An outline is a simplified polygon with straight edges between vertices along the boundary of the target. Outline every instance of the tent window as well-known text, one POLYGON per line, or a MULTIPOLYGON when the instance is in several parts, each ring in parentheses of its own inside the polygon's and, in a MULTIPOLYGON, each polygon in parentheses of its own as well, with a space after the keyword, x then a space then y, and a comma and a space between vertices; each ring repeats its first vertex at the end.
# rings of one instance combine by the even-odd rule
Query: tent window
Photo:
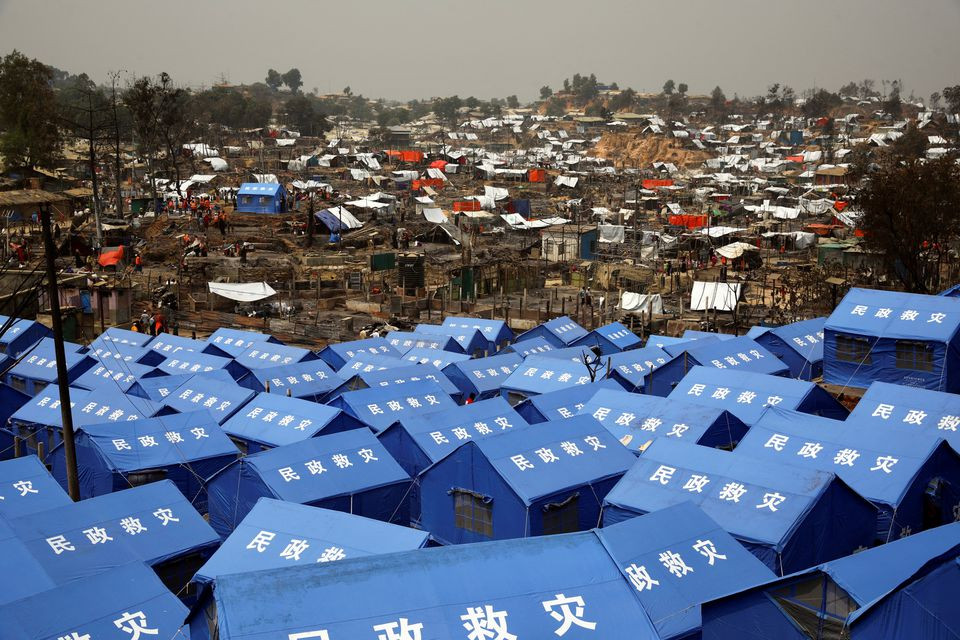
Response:
POLYGON ((932 344, 921 342, 898 340, 896 343, 896 368, 933 372, 934 368, 934 352, 932 344))
POLYGON ((23 392, 26 392, 26 379, 22 377, 14 375, 10 375, 10 386, 16 390, 23 392))
POLYGON ((515 406, 524 401, 527 398, 524 394, 512 392, 508 392, 507 399, 508 403, 512 406, 515 406))
POLYGON ((455 527, 493 538, 492 518, 492 498, 469 491, 456 489, 452 491, 454 499, 455 515, 455 527))
POLYGON ((579 531, 578 493, 574 493, 562 503, 549 503, 543 506, 543 534, 548 535, 574 532, 579 531))
POLYGON ((271 201, 271 198, 267 196, 260 196, 259 201, 261 205, 269 205, 271 201))
POLYGON ((131 487, 135 487, 160 481, 167 478, 167 469, 150 469, 129 473, 127 476, 127 480, 131 487))
POLYGON ((242 196, 241 199, 241 203, 244 204, 250 204, 254 201, 252 196, 242 196))
POLYGON ((5 343, 0 343, 0 354, 5 354, 7 350, 7 344, 5 343))
POLYGON ((836 356, 838 360, 865 365, 872 365, 870 350, 871 351, 870 341, 865 338, 842 335, 836 335, 836 356))

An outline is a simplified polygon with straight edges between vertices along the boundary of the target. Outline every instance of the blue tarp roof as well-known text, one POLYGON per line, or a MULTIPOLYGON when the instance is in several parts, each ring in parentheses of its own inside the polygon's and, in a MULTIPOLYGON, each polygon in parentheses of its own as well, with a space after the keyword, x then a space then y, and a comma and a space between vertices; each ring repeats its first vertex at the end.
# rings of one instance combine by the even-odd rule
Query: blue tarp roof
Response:
POLYGON ((251 370, 292 364, 315 359, 315 355, 310 350, 269 342, 258 342, 234 358, 236 362, 251 370))
POLYGON ((348 392, 331 401, 331 405, 342 409, 376 431, 381 431, 397 420, 408 416, 435 411, 455 408, 457 404, 435 382, 425 381, 383 388, 372 388, 348 392))
POLYGON ((234 360, 228 358, 210 355, 198 352, 182 352, 172 355, 162 362, 157 368, 161 371, 168 374, 199 373, 204 373, 216 370, 225 370, 233 374, 232 370, 236 367, 234 360))
POLYGON ((385 337, 389 344, 401 354, 405 354, 412 349, 429 349, 449 351, 455 353, 463 353, 463 349, 454 337, 447 334, 392 331, 385 337))
POLYGON ((663 639, 687 637, 700 629, 700 604, 717 597, 770 580, 777 576, 700 509, 690 502, 682 503, 595 531, 627 580, 663 639))
POLYGON ((823 360, 823 331, 826 318, 822 317, 792 323, 767 330, 782 340, 807 361, 812 363, 823 360))
POLYGON ((577 414, 584 405, 600 388, 619 390, 623 388, 613 379, 604 379, 593 383, 566 388, 543 394, 531 396, 516 406, 516 410, 531 424, 551 420, 570 418, 577 414))
MULTIPOLYGON (((56 359, 52 344, 47 349, 45 345, 41 344, 28 355, 7 370, 6 374, 49 383, 54 382, 57 378, 56 359)), ((95 364, 94 360, 86 355, 66 350, 65 355, 66 367, 68 371, 85 371, 95 364)))
POLYGON ((600 389, 584 405, 580 413, 590 415, 606 427, 624 446, 634 451, 642 450, 654 437, 668 437, 709 446, 733 446, 746 431, 746 426, 738 419, 723 409, 699 405, 685 401, 627 392, 622 390, 600 389))
POLYGON ((744 336, 721 340, 698 340, 691 342, 685 350, 690 357, 704 366, 730 370, 739 372, 746 371, 771 375, 783 375, 788 373, 788 367, 782 361, 756 342, 744 336))
POLYGON ((541 355, 558 348, 551 344, 541 337, 532 337, 521 342, 512 344, 504 350, 516 353, 525 358, 530 355, 541 355))
MULTIPOLYGON (((161 405, 142 398, 126 396, 118 391, 108 391, 104 389, 89 391, 71 388, 71 398, 73 422, 75 427, 106 422, 121 422, 153 416, 161 409, 161 405)), ((59 394, 58 388, 50 387, 39 394, 12 416, 10 420, 26 424, 32 424, 55 427, 62 427, 59 394)))
POLYGON ((929 296, 890 291, 853 288, 843 298, 825 323, 825 329, 847 334, 880 337, 887 339, 910 339, 946 342, 954 337, 960 324, 960 300, 941 296, 929 296))
POLYGON ((282 344, 278 339, 268 334, 252 331, 221 327, 211 334, 206 341, 212 347, 230 355, 236 357, 254 345, 261 343, 268 343, 282 344))
POLYGON ((590 373, 585 365, 571 360, 550 358, 542 356, 530 356, 502 383, 501 387, 504 391, 518 392, 528 395, 536 395, 590 383, 590 373))
POLYGON ((461 353, 456 353, 451 351, 428 348, 412 348, 401 356, 403 361, 426 365, 431 365, 438 369, 442 369, 452 363, 469 360, 471 356, 461 353))
POLYGON ((327 227, 330 232, 335 233, 339 231, 348 230, 352 228, 347 224, 343 222, 339 207, 334 210, 324 209, 315 213, 316 218, 327 227))
POLYGON ((347 513, 262 497, 214 554, 195 575, 194 581, 207 583, 224 575, 322 562, 330 562, 421 548, 427 543, 429 533, 347 513), (299 545, 304 549, 295 556, 282 553, 293 539, 305 541, 299 545))
POLYGON ((4 518, 13 518, 72 503, 69 497, 36 456, 29 455, 0 462, 0 522, 4 518))
POLYGON ((409 362, 403 359, 398 355, 395 357, 382 355, 368 354, 358 354, 349 359, 344 365, 337 370, 337 374, 343 381, 351 378, 359 372, 366 372, 408 366, 409 362))
POLYGON ((91 344, 89 355, 94 358, 100 363, 115 366, 127 363, 134 364, 138 363, 147 366, 154 366, 163 361, 164 356, 149 349, 149 347, 126 344, 119 342, 104 342, 96 345, 91 344))
MULTIPOLYGON (((305 400, 272 393, 261 392, 257 394, 230 418, 222 424, 224 431, 231 436, 272 446, 280 446, 296 442, 316 435, 333 424, 332 428, 339 430, 343 428, 340 409, 305 400)), ((349 420, 349 427, 360 427, 359 423, 349 420)))
POLYGON ((516 337, 516 342, 521 342, 536 337, 542 337, 555 346, 569 346, 587 334, 587 330, 567 316, 561 316, 539 325, 516 337))
POLYGON ((888 426, 901 426, 934 437, 943 437, 960 452, 960 395, 950 393, 910 387, 877 381, 871 384, 846 420, 851 423, 857 423, 876 430, 888 426))
POLYGON ((605 354, 629 350, 640 346, 642 340, 623 324, 619 322, 613 322, 595 329, 579 340, 574 344, 583 344, 589 346, 594 346, 597 342, 595 338, 600 338, 599 342, 605 354), (604 341, 608 342, 613 349, 609 351, 605 346, 604 341))
POLYGON ((709 339, 714 338, 720 340, 728 340, 737 337, 730 334, 702 331, 687 329, 682 335, 681 340, 692 340, 709 339))
POLYGON ((69 504, 8 521, 10 525, 51 577, 59 582, 88 576, 125 562, 140 561, 153 565, 174 557, 218 545, 220 539, 169 479, 69 504))
POLYGON ((355 376, 370 388, 383 388, 427 381, 431 381, 437 384, 446 393, 451 396, 461 394, 460 390, 440 371, 436 367, 428 365, 409 364, 405 366, 367 372, 359 372, 355 376))
POLYGON ((278 183, 260 183, 243 183, 238 190, 237 195, 272 196, 276 195, 282 188, 282 185, 278 183))
POLYGON ((207 410, 219 424, 222 424, 248 403, 256 392, 247 388, 239 386, 234 383, 225 383, 204 373, 192 376, 184 381, 181 385, 170 392, 163 400, 163 404, 182 413, 186 413, 199 410, 207 410))
POLYGON ((443 326, 464 329, 468 329, 472 328, 477 329, 483 334, 486 339, 496 344, 513 339, 514 334, 505 321, 488 319, 467 317, 447 316, 443 321, 443 326))
POLYGON ((293 397, 306 398, 313 398, 322 397, 327 393, 331 391, 343 381, 326 363, 318 359, 293 364, 252 370, 244 384, 252 387, 255 380, 258 390, 264 390, 269 382, 271 393, 284 394, 289 390, 293 397))
POLYGON ((498 355, 452 363, 443 368, 443 373, 467 396, 472 393, 478 396, 498 392, 501 384, 522 362, 523 358, 515 353, 502 353, 498 355))
MULTIPOLYGON (((4 518, 0 517, 0 575, 4 576, 3 583, 4 587, 0 592, 0 605, 17 600, 54 587, 56 583, 47 573, 9 526, 4 518)), ((6 617, 0 619, 7 621, 6 617)))
POLYGON ((535 357, 559 359, 582 363, 584 354, 591 360, 596 357, 590 345, 581 344, 576 346, 557 348, 545 351, 542 353, 529 354, 535 357))
POLYGON ((154 338, 148 334, 115 327, 110 327, 96 338, 90 345, 91 348, 95 348, 108 345, 120 345, 136 347, 142 347, 148 344, 154 338))
POLYGON ((34 594, 0 608, 0 617, 3 621, 2 637, 11 640, 89 640, 141 638, 157 638, 165 640, 186 640, 186 635, 179 632, 188 610, 164 585, 154 572, 140 563, 129 563, 111 567, 104 572, 34 594))
POLYGON ((471 328, 460 328, 447 325, 417 324, 414 331, 419 334, 435 334, 453 337, 464 353, 472 354, 477 350, 489 350, 491 342, 483 334, 479 329, 471 328))
POLYGON ((611 355, 604 358, 604 362, 609 360, 611 367, 611 375, 624 382, 628 390, 641 389, 645 384, 645 376, 651 369, 655 369, 665 364, 672 357, 659 347, 655 346, 645 346, 645 347, 611 355))
POLYGON ((691 340, 693 338, 687 338, 667 336, 652 334, 647 337, 645 344, 646 347, 653 346, 659 347, 661 349, 669 345, 677 344, 691 340))
POLYGON ((729 370, 698 366, 692 368, 667 397, 674 399, 685 399, 693 402, 726 409, 749 425, 757 421, 766 406, 777 406, 832 418, 843 419, 846 415, 846 410, 824 390, 811 382, 761 374, 738 369, 736 376, 731 376, 729 370))
POLYGON ((117 389, 125 394, 133 384, 139 380, 148 377, 156 370, 152 367, 132 362, 125 362, 119 363, 107 361, 103 364, 97 364, 75 379, 72 384, 73 386, 89 390, 100 388, 117 389))
MULTIPOLYGON (((311 566, 227 576, 218 582, 215 594, 221 640, 271 640, 295 632, 325 632, 331 640, 341 638, 469 638, 495 640, 556 637, 614 640, 650 640, 659 637, 595 533, 574 534, 436 548, 345 561, 326 567, 311 566), (260 593, 274 594, 265 606, 260 593), (496 626, 484 625, 488 611, 496 626), (403 588, 398 588, 395 576, 403 576, 403 588)), ((196 612, 190 626, 201 633, 208 623, 202 612, 196 612)))
POLYGON ((334 369, 340 369, 349 360, 359 354, 365 354, 382 355, 399 358, 401 354, 389 344, 385 338, 376 337, 327 345, 318 355, 334 369))
POLYGON ((146 345, 149 350, 160 354, 166 357, 171 357, 191 352, 201 352, 208 346, 206 342, 192 339, 180 336, 175 336, 169 333, 165 333, 153 339, 153 340, 146 345))
MULTIPOLYGON (((33 320, 19 319, 14 319, 6 330, 0 336, 0 345, 4 345, 3 352, 16 359, 28 348, 43 338, 51 335, 51 330, 40 323, 33 320)), ((0 328, 10 320, 9 316, 0 315, 0 328)))
MULTIPOLYGON (((198 374, 178 374, 174 375, 160 376, 149 378, 141 378, 131 385, 128 392, 132 396, 149 399, 160 403, 174 391, 192 378, 198 374)), ((201 374, 206 384, 215 385, 219 383, 235 384, 234 380, 229 373, 222 369, 201 374)))
POLYGON ((476 446, 497 472, 527 506, 538 499, 563 490, 595 482, 600 479, 618 476, 630 468, 635 459, 606 429, 590 416, 575 416, 568 419, 547 423, 543 427, 505 431, 496 437, 470 441, 466 446, 476 446))

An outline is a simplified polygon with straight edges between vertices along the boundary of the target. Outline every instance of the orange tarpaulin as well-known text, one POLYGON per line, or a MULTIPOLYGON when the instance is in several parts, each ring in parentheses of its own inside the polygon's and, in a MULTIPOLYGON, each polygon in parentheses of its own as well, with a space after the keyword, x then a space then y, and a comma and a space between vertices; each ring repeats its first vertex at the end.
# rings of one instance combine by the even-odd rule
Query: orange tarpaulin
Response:
POLYGON ((403 162, 417 163, 424 161, 424 153, 420 151, 409 151, 387 150, 386 152, 388 156, 398 159, 403 162))
POLYGON ((805 158, 801 155, 798 156, 789 156, 785 159, 789 162, 798 163, 803 163, 805 158))
POLYGON ((453 212, 460 212, 465 211, 472 212, 481 210, 481 203, 476 200, 469 200, 465 201, 453 201, 453 212))
POLYGON ((692 215, 684 214, 682 215, 670 215, 668 220, 670 225, 677 226, 683 226, 689 229, 695 229, 703 227, 707 225, 707 215, 692 215))
POLYGON ((105 248, 102 250, 98 260, 100 266, 112 266, 123 260, 124 256, 124 247, 122 246, 112 248, 105 248))
POLYGON ((546 171, 542 169, 532 169, 528 171, 528 181, 532 183, 546 182, 546 171))
POLYGON ((848 203, 844 201, 839 201, 839 200, 834 202, 834 207, 838 212, 842 212, 848 205, 848 203))
POLYGON ((644 179, 642 182, 642 188, 650 190, 659 187, 665 187, 674 185, 674 181, 671 179, 644 179))
POLYGON ((419 190, 426 186, 436 189, 441 189, 445 186, 445 181, 441 179, 420 179, 412 181, 412 190, 419 190))
POLYGON ((431 168, 436 168, 442 170, 446 169, 447 162, 444 160, 436 160, 431 162, 429 166, 431 168))

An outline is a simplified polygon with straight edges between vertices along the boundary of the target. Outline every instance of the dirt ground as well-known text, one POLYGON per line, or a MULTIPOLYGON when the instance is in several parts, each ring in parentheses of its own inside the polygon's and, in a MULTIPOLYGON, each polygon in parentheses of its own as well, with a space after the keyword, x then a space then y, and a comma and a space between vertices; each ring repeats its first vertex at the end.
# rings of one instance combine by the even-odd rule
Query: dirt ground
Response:
POLYGON ((698 166, 712 156, 706 151, 686 149, 672 139, 659 136, 638 136, 634 133, 604 133, 593 151, 596 155, 610 160, 619 165, 646 167, 655 162, 670 162, 682 167, 689 165, 698 166))

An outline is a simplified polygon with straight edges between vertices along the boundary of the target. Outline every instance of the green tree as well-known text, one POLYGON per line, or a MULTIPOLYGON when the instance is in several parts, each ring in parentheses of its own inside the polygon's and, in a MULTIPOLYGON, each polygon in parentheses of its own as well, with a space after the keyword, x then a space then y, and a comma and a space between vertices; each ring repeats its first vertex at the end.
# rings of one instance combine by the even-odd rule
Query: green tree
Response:
POLYGON ((710 109, 715 119, 719 122, 725 118, 726 114, 726 97, 722 89, 718 86, 716 86, 711 93, 710 102, 710 109))
POLYGON ((546 102, 545 115, 553 117, 563 117, 566 113, 566 108, 563 101, 556 97, 552 97, 546 102))
POLYGON ((302 134, 310 136, 320 136, 332 127, 321 107, 321 103, 315 98, 301 94, 297 94, 287 99, 282 107, 286 123, 291 126, 296 127, 302 134))
POLYGON ((453 127, 457 126, 458 111, 463 104, 463 102, 457 95, 446 98, 439 99, 434 102, 433 109, 434 114, 441 120, 449 124, 453 127))
POLYGON ((352 91, 350 86, 348 84, 341 92, 345 95, 350 96, 352 95, 352 91))
POLYGON ((674 91, 676 86, 674 80, 668 79, 663 86, 663 94, 670 96, 674 91))
POLYGON ((679 94, 683 97, 685 97, 688 91, 688 85, 685 83, 679 83, 678 87, 677 85, 677 90, 679 94))
POLYGON ((953 114, 960 113, 960 85, 955 85, 955 86, 943 88, 942 97, 946 102, 948 112, 953 114))
POLYGON ((30 59, 15 50, 0 60, 0 139, 0 151, 8 167, 28 165, 53 168, 58 160, 61 144, 58 126, 57 102, 51 84, 53 77, 51 68, 35 59, 30 59))
POLYGON ((902 114, 903 109, 903 105, 901 97, 901 91, 902 85, 901 81, 897 80, 891 83, 891 90, 883 106, 885 112, 898 119, 902 114))
POLYGON ((546 85, 540 88, 540 99, 545 100, 549 98, 553 95, 553 90, 548 86, 546 85))
POLYGON ((294 93, 298 93, 301 86, 303 85, 301 73, 298 68, 292 68, 282 75, 283 83, 294 93))
POLYGON ((283 83, 283 76, 277 71, 273 69, 269 69, 266 76, 265 83, 274 91, 278 90, 283 83))
POLYGON ((611 98, 608 107, 613 111, 621 111, 631 109, 636 98, 636 92, 631 88, 627 88, 611 98))
POLYGON ((891 144, 888 149, 889 153, 900 159, 907 160, 920 159, 925 157, 927 146, 927 138, 915 125, 911 123, 904 133, 891 144))
POLYGON ((805 102, 802 108, 803 114, 808 117, 813 117, 828 116, 832 109, 841 105, 842 101, 841 97, 824 89, 819 89, 805 102))
POLYGON ((519 108, 520 104, 517 95, 511 95, 506 97, 506 104, 508 108, 514 109, 519 108))
POLYGON ((859 88, 856 82, 851 81, 840 88, 838 92, 840 96, 847 97, 857 97, 859 93, 859 88))

